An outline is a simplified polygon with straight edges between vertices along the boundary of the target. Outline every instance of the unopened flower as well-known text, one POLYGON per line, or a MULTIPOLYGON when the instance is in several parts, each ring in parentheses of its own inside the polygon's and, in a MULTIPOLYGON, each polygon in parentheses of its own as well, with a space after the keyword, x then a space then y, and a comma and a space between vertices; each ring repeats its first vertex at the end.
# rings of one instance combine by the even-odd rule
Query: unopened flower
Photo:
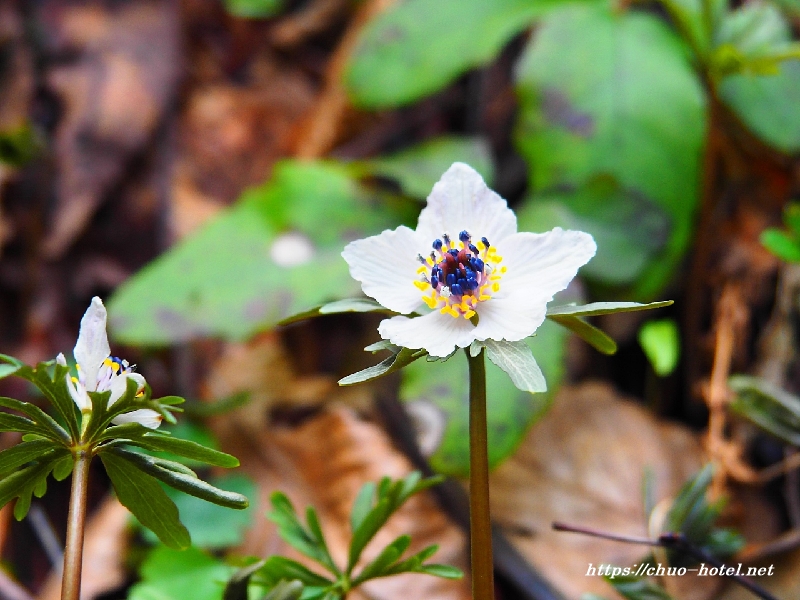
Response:
POLYGON ((419 317, 396 316, 380 322, 379 334, 396 345, 413 349, 425 349, 431 356, 443 357, 478 340, 519 341, 533 334, 545 319, 547 303, 575 277, 577 270, 594 256, 597 247, 590 234, 557 228, 545 233, 517 232, 516 216, 500 196, 488 188, 479 174, 464 163, 454 163, 435 185, 419 218, 416 231, 404 226, 348 244, 342 253, 353 277, 361 283, 363 292, 390 310, 406 315, 418 311, 425 305, 431 310, 419 317))
MULTIPOLYGON (((78 339, 74 349, 78 377, 66 376, 66 383, 70 394, 77 405, 82 412, 92 412, 92 403, 88 392, 110 392, 108 404, 110 407, 126 393, 128 380, 132 380, 136 383, 138 391, 143 391, 146 382, 142 375, 133 371, 133 367, 125 360, 110 355, 110 348, 106 332, 107 312, 100 298, 94 297, 81 322, 78 339)), ((118 416, 112 421, 116 424, 136 422, 153 429, 160 425, 162 417, 157 411, 150 409, 138 409, 118 416)), ((66 364, 65 357, 61 353, 57 358, 58 364, 66 364)))

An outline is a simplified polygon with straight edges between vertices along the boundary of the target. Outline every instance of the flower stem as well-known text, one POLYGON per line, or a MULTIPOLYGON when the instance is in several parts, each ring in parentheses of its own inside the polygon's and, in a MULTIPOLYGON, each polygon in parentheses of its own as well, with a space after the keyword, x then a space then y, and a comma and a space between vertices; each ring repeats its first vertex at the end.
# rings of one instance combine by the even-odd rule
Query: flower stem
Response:
POLYGON ((91 454, 83 449, 74 453, 75 461, 72 477, 72 483, 68 516, 67 532, 62 583, 62 600, 79 600, 81 581, 82 559, 84 540, 89 470, 91 454))
POLYGON ((470 542, 473 600, 492 600, 494 596, 492 540, 489 499, 486 388, 484 349, 474 358, 466 348, 469 366, 470 393, 469 398, 470 416, 469 420, 470 464, 470 542))

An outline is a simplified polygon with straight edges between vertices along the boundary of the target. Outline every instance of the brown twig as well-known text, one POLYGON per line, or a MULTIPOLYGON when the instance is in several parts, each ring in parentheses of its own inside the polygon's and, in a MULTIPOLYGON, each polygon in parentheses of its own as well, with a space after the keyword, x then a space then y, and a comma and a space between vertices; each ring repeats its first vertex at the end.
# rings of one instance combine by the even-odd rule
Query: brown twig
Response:
MULTIPOLYGON (((553 522, 551 527, 557 531, 576 533, 613 541, 665 548, 686 554, 703 563, 707 563, 717 568, 722 568, 725 564, 714 556, 695 546, 682 534, 676 533, 665 533, 655 539, 633 536, 629 536, 605 532, 591 528, 571 525, 557 522, 553 522)), ((727 577, 753 593, 764 600, 778 600, 776 597, 747 577, 725 572, 723 576, 727 577)))
POLYGON ((324 86, 309 116, 304 120, 294 147, 294 153, 296 158, 309 160, 319 158, 328 153, 336 144, 339 138, 344 117, 350 103, 342 82, 345 66, 355 47, 359 35, 364 26, 375 16, 393 4, 395 0, 367 0, 361 4, 343 36, 327 67, 324 86))

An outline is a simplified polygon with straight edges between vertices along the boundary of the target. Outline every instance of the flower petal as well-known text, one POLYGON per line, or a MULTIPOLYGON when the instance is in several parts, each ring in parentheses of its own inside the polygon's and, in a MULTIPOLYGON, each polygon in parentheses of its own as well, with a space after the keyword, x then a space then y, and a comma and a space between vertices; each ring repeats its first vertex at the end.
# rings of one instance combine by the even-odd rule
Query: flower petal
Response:
POLYGON ((106 330, 107 312, 100 298, 94 297, 89 307, 82 318, 77 342, 74 349, 74 356, 83 373, 87 391, 95 391, 98 371, 103 362, 110 354, 110 350, 106 330))
POLYGON ((500 282, 501 290, 496 298, 508 298, 523 306, 536 307, 537 311, 549 302, 558 291, 565 289, 577 273, 578 269, 589 261, 596 253, 596 245, 591 235, 584 232, 556 228, 549 232, 538 234, 524 232, 518 233, 497 243, 497 251, 503 258, 502 266, 508 267, 500 282))
POLYGON ((80 410, 83 412, 92 410, 92 405, 91 400, 82 384, 73 382, 69 373, 67 373, 65 377, 68 391, 70 395, 80 410))
POLYGON ((115 417, 112 422, 117 425, 135 422, 152 429, 155 429, 159 427, 163 418, 161 414, 154 410, 150 409, 138 409, 115 417))
POLYGON ((518 231, 515 213, 509 209, 505 200, 487 186, 480 174, 464 163, 454 163, 435 185, 428 199, 427 206, 420 212, 417 231, 427 245, 446 232, 457 241, 459 233, 465 230, 478 239, 486 236, 492 244, 518 231))
POLYGON ((412 349, 424 348, 431 356, 440 357, 445 357, 454 351, 456 347, 467 347, 474 339, 475 326, 469 321, 463 318, 456 318, 438 311, 434 311, 421 317, 413 318, 398 316, 384 320, 379 324, 378 331, 382 338, 387 339, 396 345, 412 349))
POLYGON ((517 298, 512 296, 503 298, 495 298, 478 304, 476 308, 479 320, 474 332, 475 339, 483 341, 489 339, 498 341, 505 340, 511 342, 522 340, 532 335, 544 321, 546 313, 546 303, 529 303, 519 302, 517 298))
POLYGON ((133 372, 119 374, 112 378, 109 388, 111 392, 108 404, 109 407, 119 400, 125 393, 127 389, 127 380, 130 379, 134 380, 137 384, 137 389, 140 390, 144 388, 146 382, 144 378, 141 374, 133 372))
POLYGON ((394 230, 385 230, 381 234, 352 242, 347 245, 342 253, 349 266, 352 277, 361 282, 364 293, 391 310, 403 313, 412 312, 422 304, 422 292, 414 285, 414 281, 420 279, 416 270, 421 266, 416 257, 420 252, 425 253, 429 250, 428 242, 421 243, 415 232, 407 227, 401 226, 394 230))

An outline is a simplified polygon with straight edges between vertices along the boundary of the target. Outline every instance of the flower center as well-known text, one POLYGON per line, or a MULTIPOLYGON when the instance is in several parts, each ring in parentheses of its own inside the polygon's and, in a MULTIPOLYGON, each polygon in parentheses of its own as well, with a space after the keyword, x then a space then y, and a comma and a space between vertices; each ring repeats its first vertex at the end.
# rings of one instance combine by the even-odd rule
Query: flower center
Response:
MULTIPOLYGON (((108 356, 103 362, 98 371, 95 387, 93 391, 102 392, 110 389, 111 381, 115 376, 127 373, 132 372, 135 366, 131 366, 128 361, 114 356, 108 356)), ((75 384, 79 382, 86 387, 90 383, 85 380, 84 372, 81 369, 80 364, 75 363, 78 373, 78 378, 72 376, 72 380, 75 384)))
POLYGON ((419 254, 418 258, 422 264, 417 271, 421 278, 413 283, 423 292, 422 300, 432 309, 439 309, 442 314, 448 314, 455 318, 462 317, 469 320, 476 314, 475 308, 478 303, 489 299, 500 290, 501 275, 506 272, 506 266, 500 266, 502 259, 484 236, 476 245, 472 243, 470 234, 463 230, 459 235, 459 242, 453 242, 447 233, 432 243, 433 250, 427 258, 419 254))

